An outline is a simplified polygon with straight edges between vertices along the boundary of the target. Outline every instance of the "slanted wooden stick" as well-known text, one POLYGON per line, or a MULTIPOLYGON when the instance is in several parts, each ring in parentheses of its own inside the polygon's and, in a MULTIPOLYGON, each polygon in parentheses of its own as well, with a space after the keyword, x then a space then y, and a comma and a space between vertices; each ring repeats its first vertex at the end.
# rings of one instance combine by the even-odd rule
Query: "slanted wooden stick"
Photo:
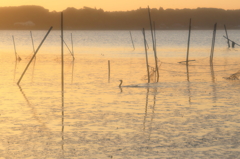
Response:
POLYGON ((38 47, 31 59, 27 65, 20 78, 17 83, 19 86, 19 84, 21 81, 28 68, 32 61, 35 57, 40 48, 45 40, 52 29, 52 28, 51 26, 47 33, 38 47))
POLYGON ((22 59, 17 55, 15 42, 14 37, 13 35, 12 37, 14 46, 15 56, 17 62, 17 60, 20 61, 22 59))
POLYGON ((130 33, 131 40, 133 47, 134 51, 135 49, 135 48, 132 36, 131 31, 129 31, 130 33))
POLYGON ((227 44, 228 42, 228 48, 230 48, 230 43, 229 42, 228 35, 226 27, 226 25, 224 25, 225 30, 227 39, 228 39, 227 44))
MULTIPOLYGON (((74 58, 74 56, 72 52, 64 40, 63 38, 63 42, 69 51, 73 58, 74 58)), ((60 37, 61 37, 61 36, 60 35, 60 37)))

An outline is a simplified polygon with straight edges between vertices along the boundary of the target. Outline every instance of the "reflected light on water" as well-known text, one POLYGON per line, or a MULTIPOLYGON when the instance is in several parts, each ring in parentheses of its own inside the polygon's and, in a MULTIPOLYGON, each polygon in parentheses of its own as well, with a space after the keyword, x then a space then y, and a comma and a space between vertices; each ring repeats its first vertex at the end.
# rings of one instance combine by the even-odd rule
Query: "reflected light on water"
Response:
MULTIPOLYGON (((160 74, 159 83, 153 83, 147 84, 144 54, 138 46, 134 52, 124 50, 129 48, 114 47, 104 48, 93 47, 90 54, 87 47, 75 48, 75 52, 82 51, 86 53, 76 53, 74 63, 70 54, 66 49, 64 57, 65 61, 65 78, 64 105, 62 105, 61 84, 61 67, 60 54, 54 53, 40 52, 37 56, 35 65, 31 64, 19 87, 16 83, 31 57, 32 53, 21 53, 22 61, 15 63, 13 54, 9 54, 10 50, 1 54, 0 64, 1 68, 0 75, 0 124, 1 128, 0 153, 2 158, 142 158, 227 158, 232 156, 236 159, 238 155, 239 139, 239 112, 239 96, 240 84, 238 80, 227 80, 223 78, 239 71, 239 57, 224 56, 222 48, 216 48, 216 52, 222 52, 213 60, 213 66, 209 62, 209 52, 203 51, 207 56, 199 55, 189 56, 196 61, 189 62, 188 68, 184 63, 178 63, 185 59, 180 53, 175 57, 159 52, 160 68, 160 74), (118 88, 119 80, 124 80, 123 85, 138 85, 141 87, 126 87, 118 88), (111 80, 108 82, 108 60, 111 61, 111 80)), ((184 52, 183 47, 169 49, 166 47, 161 49, 172 53, 176 50, 184 52)), ((149 65, 154 66, 153 56, 149 56, 149 65)), ((224 53, 234 53, 229 51, 224 53)))

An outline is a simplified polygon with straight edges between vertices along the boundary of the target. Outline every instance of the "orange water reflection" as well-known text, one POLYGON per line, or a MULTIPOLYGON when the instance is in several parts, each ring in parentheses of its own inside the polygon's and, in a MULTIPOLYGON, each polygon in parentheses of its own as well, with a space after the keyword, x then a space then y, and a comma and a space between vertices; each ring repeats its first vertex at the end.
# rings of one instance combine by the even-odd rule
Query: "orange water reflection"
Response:
MULTIPOLYGON (((239 125, 239 91, 240 85, 239 81, 230 81, 223 78, 231 75, 239 70, 238 58, 215 58, 213 66, 209 66, 209 58, 197 58, 195 62, 190 62, 188 67, 184 64, 180 64, 181 58, 161 58, 160 77, 159 83, 152 83, 146 88, 146 71, 144 58, 109 57, 98 54, 94 57, 83 55, 77 55, 73 65, 71 56, 66 53, 65 58, 65 81, 64 104, 62 108, 61 99, 61 71, 60 57, 56 55, 38 54, 35 67, 32 64, 18 87, 16 83, 28 61, 29 55, 23 55, 22 61, 16 64, 9 56, 1 60, 0 82, 1 87, 0 92, 1 97, 0 106, 0 132, 2 136, 0 143, 0 154, 6 158, 76 158, 80 157, 87 158, 106 158, 111 156, 131 158, 136 156, 149 157, 177 157, 188 158, 188 156, 206 157, 207 153, 214 152, 214 156, 228 156, 224 153, 230 150, 234 156, 240 144, 231 139, 238 139, 239 125), (121 91, 118 86, 120 78, 124 81, 123 85, 138 84, 142 87, 122 87, 121 91), (111 79, 108 83, 108 60, 111 60, 111 79)), ((150 57, 150 66, 155 61, 150 57)))

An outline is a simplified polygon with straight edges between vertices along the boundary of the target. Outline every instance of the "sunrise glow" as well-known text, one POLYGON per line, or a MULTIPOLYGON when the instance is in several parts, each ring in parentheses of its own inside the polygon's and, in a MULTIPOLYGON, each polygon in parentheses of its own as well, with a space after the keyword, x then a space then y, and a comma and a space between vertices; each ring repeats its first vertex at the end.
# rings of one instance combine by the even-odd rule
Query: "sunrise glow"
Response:
POLYGON ((192 9, 200 7, 203 8, 218 8, 234 10, 236 9, 240 9, 240 1, 238 0, 231 0, 227 1, 223 0, 211 0, 213 1, 205 0, 198 1, 188 0, 173 0, 169 1, 163 0, 151 0, 147 1, 131 0, 133 1, 125 0, 118 1, 106 0, 97 1, 95 0, 72 0, 68 1, 64 0, 65 1, 53 0, 21 0, 23 1, 15 0, 9 0, 5 1, 1 1, 0 3, 0 7, 14 6, 29 5, 36 5, 41 6, 51 11, 55 10, 56 11, 60 11, 64 10, 69 7, 73 7, 79 9, 79 8, 83 8, 85 6, 98 9, 100 8, 106 11, 120 11, 135 10, 141 7, 141 8, 145 8, 149 5, 152 8, 158 8, 162 7, 164 9, 170 8, 175 9, 191 8, 192 9))

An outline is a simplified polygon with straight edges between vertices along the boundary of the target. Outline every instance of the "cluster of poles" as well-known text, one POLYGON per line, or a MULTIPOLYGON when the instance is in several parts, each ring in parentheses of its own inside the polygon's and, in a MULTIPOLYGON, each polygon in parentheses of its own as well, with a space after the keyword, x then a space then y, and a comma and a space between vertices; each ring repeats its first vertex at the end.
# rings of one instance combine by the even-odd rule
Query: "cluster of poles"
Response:
MULTIPOLYGON (((154 55, 155 68, 154 71, 156 76, 155 77, 155 81, 158 82, 159 80, 159 71, 157 53, 156 41, 155 22, 152 22, 150 10, 149 5, 148 7, 148 12, 150 27, 151 30, 152 44, 154 55)), ((66 46, 72 56, 74 62, 74 57, 73 44, 72 33, 71 36, 72 50, 70 49, 64 40, 63 33, 63 13, 61 13, 61 36, 60 34, 61 40, 61 49, 62 73, 61 71, 62 77, 62 92, 64 92, 64 66, 63 49, 64 45, 66 46)), ((35 50, 31 31, 31 36, 33 48, 34 53, 32 57, 24 70, 17 83, 19 85, 23 77, 31 63, 36 56, 37 53, 42 45, 49 34, 53 27, 50 27, 50 28, 41 42, 37 49, 35 50)), ((150 83, 150 74, 148 58, 148 45, 146 39, 145 29, 143 28, 142 32, 144 41, 144 45, 146 58, 147 78, 148 83, 150 83)), ((196 61, 194 60, 189 60, 189 50, 190 44, 191 30, 192 26, 191 25, 192 21, 190 18, 189 25, 188 39, 187 48, 186 61, 182 61, 178 63, 180 63, 185 62, 187 66, 190 61, 196 61)), ((213 33, 211 50, 210 55, 210 62, 212 65, 213 59, 215 42, 217 26, 217 22, 214 25, 213 33)), ((224 36, 228 41, 228 47, 230 47, 230 45, 229 41, 233 42, 231 43, 233 48, 235 44, 239 46, 238 44, 228 38, 227 30, 225 25, 224 25, 226 33, 226 36, 224 36)), ((17 53, 15 43, 14 36, 12 36, 14 47, 16 61, 20 61, 21 59, 19 55, 17 53)), ((110 82, 110 61, 108 61, 108 82, 110 82)), ((131 32, 130 30, 131 41, 132 41, 133 48, 135 51, 135 48, 131 32)))
MULTIPOLYGON (((151 15, 150 13, 150 9, 148 5, 148 12, 150 25, 151 33, 153 48, 155 63, 156 78, 156 82, 160 81, 159 80, 159 76, 158 63, 157 53, 156 44, 156 37, 155 26, 155 22, 152 23, 151 15)), ((147 74, 148 78, 148 83, 150 83, 150 75, 149 68, 148 59, 147 44, 145 33, 145 29, 143 27, 142 34, 143 32, 144 44, 145 49, 146 61, 147 74)))

